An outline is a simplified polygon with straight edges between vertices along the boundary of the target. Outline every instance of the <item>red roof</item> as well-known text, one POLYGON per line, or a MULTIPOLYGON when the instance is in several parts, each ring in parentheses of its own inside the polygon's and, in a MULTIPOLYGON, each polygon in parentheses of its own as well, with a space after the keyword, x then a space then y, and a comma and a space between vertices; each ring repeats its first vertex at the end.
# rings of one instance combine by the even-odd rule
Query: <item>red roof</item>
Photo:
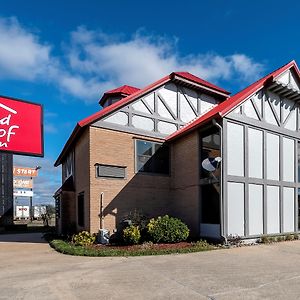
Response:
POLYGON ((122 85, 124 86, 121 86, 112 90, 106 91, 103 95, 99 102, 101 104, 110 96, 116 95, 120 95, 127 96, 132 94, 140 90, 141 89, 132 86, 126 85, 122 85))
POLYGON ((105 92, 105 94, 113 94, 120 93, 129 95, 132 94, 137 91, 141 89, 131 86, 127 85, 123 85, 123 86, 117 88, 109 91, 105 92))
POLYGON ((223 117, 245 100, 251 96, 263 87, 267 83, 271 81, 285 71, 293 67, 300 79, 300 73, 297 65, 295 61, 292 61, 287 64, 283 66, 264 77, 260 79, 243 90, 225 100, 206 113, 198 117, 193 121, 187 124, 183 127, 166 138, 167 141, 170 141, 183 135, 187 133, 209 121, 215 118, 223 117))
POLYGON ((178 76, 189 80, 199 84, 210 88, 214 90, 218 91, 227 95, 228 95, 231 93, 213 84, 198 77, 188 72, 173 72, 171 75, 173 74, 178 76))
POLYGON ((187 80, 190 82, 195 82, 200 85, 211 89, 222 98, 227 98, 230 93, 210 83, 187 72, 174 72, 168 75, 149 85, 142 89, 138 89, 133 87, 127 86, 123 86, 114 90, 109 91, 105 93, 116 93, 114 92, 120 93, 119 89, 124 90, 129 93, 136 89, 136 91, 124 98, 108 106, 86 118, 78 122, 75 127, 64 147, 62 151, 56 161, 55 166, 59 165, 71 145, 80 134, 84 127, 109 114, 126 105, 133 101, 137 98, 172 80, 173 80, 176 75, 187 80))

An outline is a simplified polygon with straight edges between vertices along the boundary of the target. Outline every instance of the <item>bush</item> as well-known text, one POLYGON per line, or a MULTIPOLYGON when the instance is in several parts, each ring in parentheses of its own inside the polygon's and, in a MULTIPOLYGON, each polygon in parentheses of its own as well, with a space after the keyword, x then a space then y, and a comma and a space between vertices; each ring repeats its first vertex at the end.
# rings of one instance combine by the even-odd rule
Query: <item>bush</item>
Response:
POLYGON ((260 238, 261 243, 267 244, 265 243, 271 243, 272 241, 272 240, 270 236, 261 236, 261 240, 260 238))
POLYGON ((285 241, 285 237, 283 236, 278 236, 276 239, 277 242, 280 242, 285 241))
POLYGON ((191 244, 193 247, 205 249, 212 249, 212 246, 205 240, 198 240, 200 241, 192 242, 191 244))
POLYGON ((189 234, 189 230, 186 224, 185 224, 180 220, 176 218, 169 217, 168 215, 164 215, 166 216, 151 219, 147 225, 147 232, 151 240, 155 243, 173 243, 177 242, 184 241, 188 238, 189 234))
POLYGON ((96 238, 95 234, 92 234, 86 231, 83 231, 75 235, 73 235, 72 240, 73 243, 77 246, 89 246, 93 244, 95 242, 96 238))
POLYGON ((140 230, 141 231, 146 228, 147 223, 149 222, 149 218, 140 211, 136 209, 132 211, 131 211, 123 217, 122 221, 121 223, 126 226, 126 225, 129 226, 131 225, 138 226, 140 230))
POLYGON ((285 240, 288 241, 294 240, 294 235, 293 234, 289 234, 285 236, 285 240))
POLYGON ((141 234, 138 226, 131 225, 127 227, 123 230, 123 239, 126 244, 138 244, 141 238, 141 234))

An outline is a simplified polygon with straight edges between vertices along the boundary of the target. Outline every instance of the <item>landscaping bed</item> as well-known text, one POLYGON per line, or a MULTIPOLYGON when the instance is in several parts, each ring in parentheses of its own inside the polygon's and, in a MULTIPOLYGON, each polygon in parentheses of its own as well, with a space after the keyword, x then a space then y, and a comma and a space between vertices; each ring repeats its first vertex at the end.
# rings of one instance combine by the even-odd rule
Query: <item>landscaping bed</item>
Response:
POLYGON ((71 242, 55 239, 49 242, 51 246, 57 251, 64 254, 80 256, 93 256, 97 257, 114 256, 134 256, 157 255, 174 254, 185 253, 189 253, 205 251, 212 250, 216 249, 216 247, 207 243, 206 241, 191 242, 187 242, 164 244, 158 244, 146 243, 139 245, 123 245, 119 246, 111 245, 101 245, 79 246, 75 245, 71 242))

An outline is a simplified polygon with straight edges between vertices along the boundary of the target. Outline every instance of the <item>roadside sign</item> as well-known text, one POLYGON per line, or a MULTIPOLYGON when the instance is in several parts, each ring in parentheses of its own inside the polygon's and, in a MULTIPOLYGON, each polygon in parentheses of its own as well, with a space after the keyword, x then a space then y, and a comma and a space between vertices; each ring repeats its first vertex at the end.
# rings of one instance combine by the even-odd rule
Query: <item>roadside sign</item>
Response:
POLYGON ((10 153, 34 156, 44 156, 43 137, 43 110, 41 105, 18 99, 2 96, 0 96, 0 151, 10 152, 10 153))
POLYGON ((25 188, 32 189, 33 187, 33 180, 31 179, 23 179, 15 178, 13 181, 13 187, 16 188, 25 188))
POLYGON ((19 190, 14 190, 14 191, 13 195, 17 197, 33 197, 33 191, 19 190))
POLYGON ((35 168, 19 167, 13 167, 13 176, 31 177, 37 177, 38 173, 38 172, 35 168))

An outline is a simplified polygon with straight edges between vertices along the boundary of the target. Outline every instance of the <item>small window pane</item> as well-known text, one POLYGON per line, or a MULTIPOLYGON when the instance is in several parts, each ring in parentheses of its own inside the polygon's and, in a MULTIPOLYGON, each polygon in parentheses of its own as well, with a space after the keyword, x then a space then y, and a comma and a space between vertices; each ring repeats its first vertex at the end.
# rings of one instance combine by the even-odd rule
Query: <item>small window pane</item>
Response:
POLYGON ((266 153, 267 175, 267 179, 274 180, 279 180, 279 136, 270 133, 266 133, 266 153))
POLYGON ((233 123, 228 122, 227 135, 227 149, 228 171, 228 175, 243 176, 244 176, 244 126, 233 123))
POLYGON ((152 173, 165 174, 169 174, 169 149, 167 145, 163 145, 159 143, 142 141, 137 139, 136 144, 136 167, 138 172, 152 173))

